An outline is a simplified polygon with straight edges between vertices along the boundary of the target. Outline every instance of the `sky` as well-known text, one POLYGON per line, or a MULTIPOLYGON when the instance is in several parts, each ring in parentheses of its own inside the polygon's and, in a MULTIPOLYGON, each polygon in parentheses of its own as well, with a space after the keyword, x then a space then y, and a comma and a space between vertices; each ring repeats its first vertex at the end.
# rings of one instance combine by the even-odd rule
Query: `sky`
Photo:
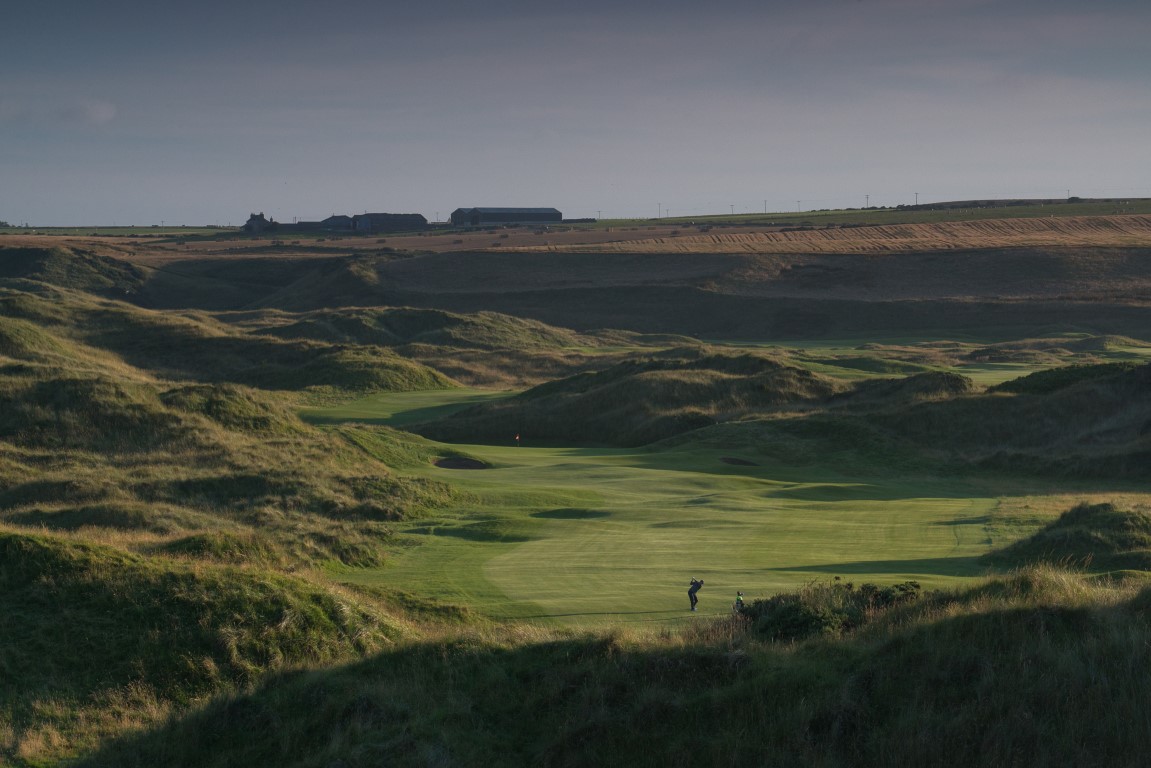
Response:
POLYGON ((458 206, 556 206, 567 217, 655 217, 821 209, 1012 197, 1151 197, 1151 4, 1145 0, 819 0, 608 1, 342 0, 327 1, 22 0, 0 13, 0 220, 35 226, 142 225, 240 225, 255 211, 284 222, 366 212, 418 213, 442 221, 458 206))

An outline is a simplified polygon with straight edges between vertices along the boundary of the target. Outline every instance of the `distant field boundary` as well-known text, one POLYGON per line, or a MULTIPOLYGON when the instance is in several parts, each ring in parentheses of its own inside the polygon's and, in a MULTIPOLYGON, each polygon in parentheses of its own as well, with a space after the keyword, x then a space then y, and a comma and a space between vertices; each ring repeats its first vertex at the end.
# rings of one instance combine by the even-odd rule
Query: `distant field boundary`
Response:
POLYGON ((557 252, 698 253, 888 253, 1022 247, 1151 247, 1151 214, 1036 218, 1020 218, 911 224, 863 226, 798 227, 790 230, 738 233, 711 232, 596 244, 556 244, 524 247, 516 250, 557 252))

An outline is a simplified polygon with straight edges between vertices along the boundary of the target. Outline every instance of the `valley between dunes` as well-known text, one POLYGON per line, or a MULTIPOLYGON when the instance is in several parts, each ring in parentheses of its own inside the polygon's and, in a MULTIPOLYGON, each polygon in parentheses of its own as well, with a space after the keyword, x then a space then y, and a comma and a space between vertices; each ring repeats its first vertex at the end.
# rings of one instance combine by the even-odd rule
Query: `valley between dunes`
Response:
POLYGON ((0 235, 0 765, 18 766, 639 766, 1142 765, 1151 746, 1146 714, 1151 616, 1151 215, 964 220, 797 229, 737 221, 726 227, 637 222, 562 232, 434 233, 294 242, 227 232, 193 236, 0 235), (705 579, 697 612, 687 607, 690 578, 705 579))

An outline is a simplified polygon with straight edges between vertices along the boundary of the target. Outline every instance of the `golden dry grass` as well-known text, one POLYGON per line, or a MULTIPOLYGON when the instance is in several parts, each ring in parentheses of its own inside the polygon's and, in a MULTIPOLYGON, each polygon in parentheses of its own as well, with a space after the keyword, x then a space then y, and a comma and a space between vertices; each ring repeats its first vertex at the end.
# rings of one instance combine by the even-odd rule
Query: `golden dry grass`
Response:
POLYGON ((857 226, 829 225, 799 230, 791 226, 723 223, 715 229, 676 222, 641 223, 601 228, 506 229, 497 231, 431 232, 374 238, 337 235, 322 239, 296 239, 290 234, 249 238, 175 241, 170 237, 95 237, 83 234, 47 235, 6 234, 0 237, 0 244, 11 247, 46 247, 57 245, 79 248, 149 266, 159 266, 187 259, 229 257, 290 259, 388 252, 428 252, 527 251, 596 253, 791 253, 859 254, 1017 247, 1145 247, 1151 245, 1151 214, 1010 218, 857 226))
POLYGON ((560 252, 699 253, 821 253, 856 254, 996 248, 1072 246, 1079 247, 1151 247, 1151 215, 1120 215, 1033 219, 1006 219, 819 229, 796 231, 715 232, 672 237, 662 236, 634 240, 580 244, 554 243, 529 249, 560 252))

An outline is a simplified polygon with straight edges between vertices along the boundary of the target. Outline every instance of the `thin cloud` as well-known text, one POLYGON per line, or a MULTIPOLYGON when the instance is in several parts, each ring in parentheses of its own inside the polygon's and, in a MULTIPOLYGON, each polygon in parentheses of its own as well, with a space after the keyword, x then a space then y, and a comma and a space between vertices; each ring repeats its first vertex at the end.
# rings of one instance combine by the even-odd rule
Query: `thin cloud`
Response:
POLYGON ((33 129, 86 128, 103 126, 115 120, 118 114, 116 105, 108 101, 92 99, 77 99, 62 101, 25 100, 14 98, 0 99, 0 123, 13 126, 33 129))

